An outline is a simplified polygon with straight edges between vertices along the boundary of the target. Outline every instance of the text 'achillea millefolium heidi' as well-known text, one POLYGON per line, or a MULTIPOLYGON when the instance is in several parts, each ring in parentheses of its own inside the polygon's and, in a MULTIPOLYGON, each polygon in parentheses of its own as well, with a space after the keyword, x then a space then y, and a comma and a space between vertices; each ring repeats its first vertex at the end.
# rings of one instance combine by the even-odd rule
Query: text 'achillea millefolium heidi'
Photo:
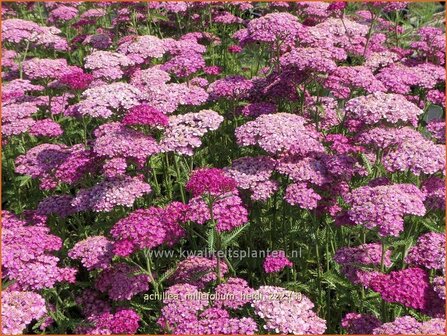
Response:
POLYGON ((133 2, 9 2, 2 5, 2 262, 1 329, 6 334, 445 334, 445 51, 444 6, 438 2, 133 2))

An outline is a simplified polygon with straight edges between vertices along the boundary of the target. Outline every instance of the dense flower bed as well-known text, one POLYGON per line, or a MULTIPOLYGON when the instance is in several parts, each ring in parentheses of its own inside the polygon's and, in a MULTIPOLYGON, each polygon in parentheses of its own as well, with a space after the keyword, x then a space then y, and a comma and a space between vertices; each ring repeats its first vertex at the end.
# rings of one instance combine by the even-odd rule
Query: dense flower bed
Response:
POLYGON ((362 3, 327 2, 267 3, 233 2, 96 2, 2 3, 2 166, 3 170, 2 237, 2 332, 6 334, 34 333, 57 334, 324 334, 445 334, 445 37, 442 7, 439 3, 374 2, 362 3))

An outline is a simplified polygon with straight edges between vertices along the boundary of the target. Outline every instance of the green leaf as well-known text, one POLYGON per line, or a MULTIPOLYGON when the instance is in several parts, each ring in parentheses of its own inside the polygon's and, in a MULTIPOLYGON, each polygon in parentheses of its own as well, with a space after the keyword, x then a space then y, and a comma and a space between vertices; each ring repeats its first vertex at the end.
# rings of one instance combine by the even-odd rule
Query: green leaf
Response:
POLYGON ((157 19, 161 21, 165 21, 165 22, 169 21, 169 18, 165 16, 155 13, 151 13, 149 18, 152 19, 157 19))
POLYGON ((26 175, 27 176, 21 176, 16 179, 20 181, 19 186, 19 187, 28 186, 32 178, 31 177, 26 175))
POLYGON ((176 270, 175 266, 174 268, 169 269, 159 277, 158 282, 159 283, 161 283, 170 277, 176 270))
POLYGON ((361 157, 367 169, 368 173, 368 175, 371 175, 372 173, 372 167, 371 163, 367 157, 362 153, 361 152, 361 157))
POLYGON ((247 224, 238 228, 234 230, 231 233, 227 234, 222 234, 222 243, 225 248, 231 241, 232 241, 239 237, 242 233, 250 224, 251 223, 247 223, 247 224))

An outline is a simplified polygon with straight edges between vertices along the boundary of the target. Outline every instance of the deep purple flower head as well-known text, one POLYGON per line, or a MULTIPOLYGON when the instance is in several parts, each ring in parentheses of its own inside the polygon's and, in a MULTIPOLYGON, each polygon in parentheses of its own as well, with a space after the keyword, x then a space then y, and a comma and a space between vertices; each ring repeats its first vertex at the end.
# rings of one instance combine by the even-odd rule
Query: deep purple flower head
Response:
POLYGON ((351 313, 347 313, 343 318, 341 322, 341 326, 348 331, 349 334, 371 334, 373 330, 381 325, 381 321, 372 315, 365 314, 351 313))

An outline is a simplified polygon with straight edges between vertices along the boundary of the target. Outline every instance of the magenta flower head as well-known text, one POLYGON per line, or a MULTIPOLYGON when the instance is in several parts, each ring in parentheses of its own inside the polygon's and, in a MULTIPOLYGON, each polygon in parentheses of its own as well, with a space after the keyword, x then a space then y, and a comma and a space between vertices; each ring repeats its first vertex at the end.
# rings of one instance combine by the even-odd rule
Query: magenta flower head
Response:
POLYGON ((422 269, 416 267, 403 270, 395 271, 388 274, 380 274, 371 281, 371 289, 379 293, 384 301, 395 303, 399 303, 405 306, 419 310, 429 315, 436 314, 440 314, 443 310, 441 300, 431 286, 428 273, 422 269))
POLYGON ((217 194, 222 194, 236 190, 236 182, 233 178, 226 176, 223 170, 215 168, 203 168, 197 170, 192 173, 190 179, 186 185, 186 189, 192 193, 194 197, 203 195, 204 193, 217 194))
POLYGON ((169 121, 168 117, 157 109, 146 104, 143 104, 132 107, 122 120, 122 123, 126 125, 136 125, 159 126, 167 126, 169 121))
POLYGON ((335 2, 331 2, 329 6, 327 8, 328 11, 332 11, 343 10, 347 5, 347 3, 342 1, 340 1, 335 2))
POLYGON ((87 88, 91 83, 93 80, 93 76, 80 71, 76 71, 69 73, 62 76, 59 81, 63 84, 67 85, 70 89, 77 90, 83 90, 87 88))
POLYGON ((263 266, 264 269, 266 273, 274 273, 279 272, 285 268, 286 267, 292 267, 293 263, 289 260, 285 254, 285 252, 281 250, 277 250, 279 251, 274 251, 267 256, 264 261, 263 266))
POLYGON ((228 51, 231 53, 236 54, 241 52, 242 50, 242 48, 238 45, 231 45, 228 47, 228 51))
POLYGON ((204 72, 209 75, 216 75, 220 74, 222 70, 221 69, 219 66, 208 66, 204 68, 204 72))
POLYGON ((115 334, 135 334, 139 326, 140 317, 134 310, 130 309, 122 309, 114 314, 113 319, 109 322, 111 322, 110 327, 111 331, 115 334))

